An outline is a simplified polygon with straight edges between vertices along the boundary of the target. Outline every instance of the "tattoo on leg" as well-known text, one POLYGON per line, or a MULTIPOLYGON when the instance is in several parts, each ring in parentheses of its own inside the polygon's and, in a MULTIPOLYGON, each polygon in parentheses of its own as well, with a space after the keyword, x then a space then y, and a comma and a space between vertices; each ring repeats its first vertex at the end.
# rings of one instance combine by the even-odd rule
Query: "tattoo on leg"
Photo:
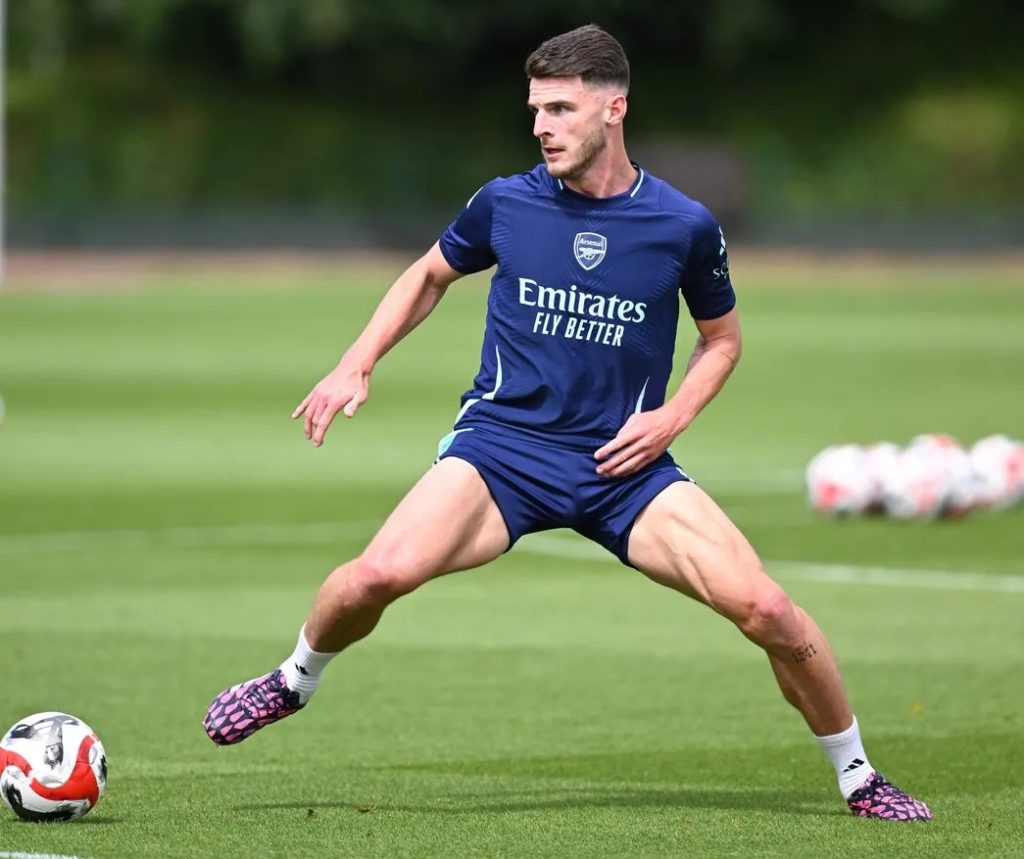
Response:
POLYGON ((817 651, 812 643, 808 642, 793 652, 793 658, 798 663, 804 662, 815 656, 817 651))

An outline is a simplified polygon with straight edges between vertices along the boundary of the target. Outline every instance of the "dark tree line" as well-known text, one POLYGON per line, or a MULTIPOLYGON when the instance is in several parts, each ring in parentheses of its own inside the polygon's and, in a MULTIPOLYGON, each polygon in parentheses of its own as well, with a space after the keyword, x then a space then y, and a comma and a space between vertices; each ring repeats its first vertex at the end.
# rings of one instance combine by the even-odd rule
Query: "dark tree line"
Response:
POLYGON ((328 93, 347 85, 353 76, 374 79, 374 86, 400 90, 456 82, 473 91, 503 79, 543 37, 593 19, 620 37, 644 74, 689 80, 697 85, 743 81, 755 87, 771 81, 794 85, 811 76, 823 87, 885 86, 896 92, 929 78, 1006 75, 1024 66, 1018 40, 1024 28, 1024 4, 994 0, 862 0, 839 4, 794 0, 551 0, 275 0, 9 0, 10 54, 16 66, 42 71, 59 67, 85 52, 113 50, 172 68, 186 66, 241 83, 275 83, 328 93))
POLYGON ((446 205, 490 175, 530 163, 535 156, 524 101, 523 59, 544 38, 586 22, 597 22, 621 39, 632 62, 631 135, 713 136, 739 149, 755 180, 753 198, 765 207, 860 209, 1019 205, 1024 192, 1024 3, 1007 0, 677 0, 56 0, 8 0, 10 192, 12 205, 81 210, 93 205, 204 205, 223 202, 345 206, 446 205))

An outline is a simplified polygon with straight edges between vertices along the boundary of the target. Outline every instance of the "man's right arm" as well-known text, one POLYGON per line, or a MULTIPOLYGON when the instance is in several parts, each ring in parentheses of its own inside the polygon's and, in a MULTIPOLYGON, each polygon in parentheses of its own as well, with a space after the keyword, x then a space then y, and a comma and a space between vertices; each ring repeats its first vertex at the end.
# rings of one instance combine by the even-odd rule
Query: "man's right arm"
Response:
POLYGON ((435 308, 450 284, 463 275, 449 265, 436 242, 427 253, 411 265, 395 282, 381 301, 371 319, 357 339, 345 353, 337 367, 320 381, 294 411, 292 418, 305 417, 304 426, 306 437, 319 447, 336 413, 343 410, 347 417, 352 417, 368 395, 369 379, 376 362, 410 332, 435 308))

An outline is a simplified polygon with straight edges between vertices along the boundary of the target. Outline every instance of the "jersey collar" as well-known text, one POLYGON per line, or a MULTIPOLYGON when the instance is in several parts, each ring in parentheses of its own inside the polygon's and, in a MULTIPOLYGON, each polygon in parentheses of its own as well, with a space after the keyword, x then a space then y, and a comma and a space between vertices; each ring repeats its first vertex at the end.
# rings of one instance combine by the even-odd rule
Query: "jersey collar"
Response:
MULTIPOLYGON (((555 190, 566 197, 598 206, 620 205, 636 197, 640 190, 644 186, 647 175, 645 170, 636 162, 630 161, 631 165, 638 171, 637 177, 629 189, 619 194, 608 197, 593 197, 576 192, 570 188, 560 179, 547 174, 555 190)), ((548 169, 542 166, 546 174, 548 169)))

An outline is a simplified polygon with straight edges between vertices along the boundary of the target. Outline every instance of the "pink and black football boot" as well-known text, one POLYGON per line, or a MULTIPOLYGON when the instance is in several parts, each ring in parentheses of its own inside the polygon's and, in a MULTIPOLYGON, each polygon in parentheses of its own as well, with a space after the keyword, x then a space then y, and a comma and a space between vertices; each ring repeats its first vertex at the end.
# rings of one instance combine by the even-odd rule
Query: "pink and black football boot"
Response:
POLYGON ((231 687, 221 692, 210 704, 204 720, 204 727, 211 740, 218 745, 228 745, 237 743, 247 738, 260 729, 292 714, 303 708, 306 703, 301 701, 299 693, 288 688, 282 670, 276 669, 268 674, 231 687))
POLYGON ((851 812, 859 817, 906 821, 932 820, 933 814, 927 805, 904 792, 888 781, 881 773, 876 771, 858 788, 849 797, 847 801, 851 812))

